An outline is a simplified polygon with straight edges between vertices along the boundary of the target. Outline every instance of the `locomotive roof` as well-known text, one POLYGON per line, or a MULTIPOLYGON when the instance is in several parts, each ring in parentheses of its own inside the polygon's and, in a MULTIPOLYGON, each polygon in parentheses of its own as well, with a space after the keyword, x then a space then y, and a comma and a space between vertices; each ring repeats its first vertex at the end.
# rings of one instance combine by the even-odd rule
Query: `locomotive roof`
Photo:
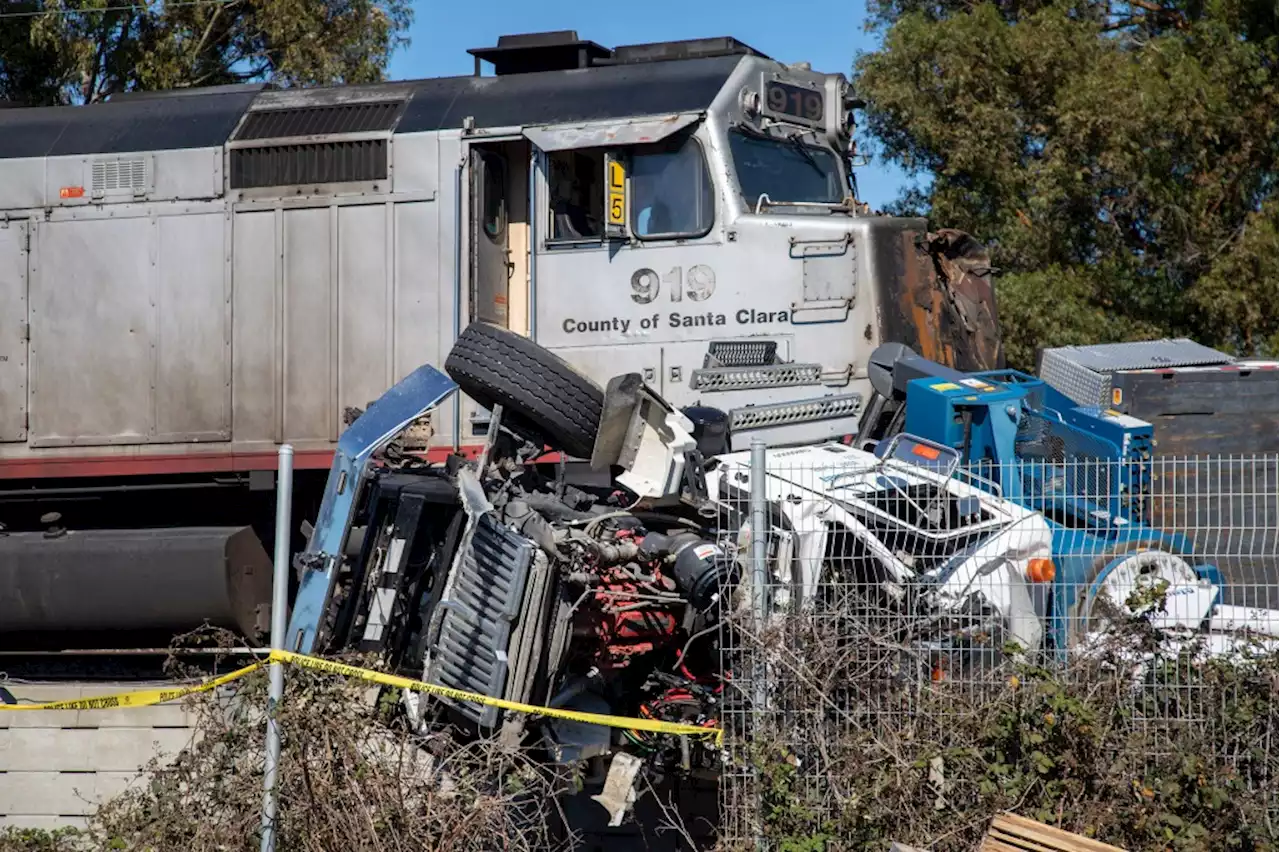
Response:
MULTIPOLYGON (((344 88, 374 93, 382 89, 395 98, 411 95, 394 133, 408 133, 460 128, 469 116, 478 128, 532 125, 694 111, 708 108, 746 52, 487 76, 450 77, 326 89, 339 97, 344 88)), ((117 153, 221 146, 229 141, 241 119, 257 100, 281 94, 260 84, 128 94, 88 106, 0 108, 0 159, 117 153)))

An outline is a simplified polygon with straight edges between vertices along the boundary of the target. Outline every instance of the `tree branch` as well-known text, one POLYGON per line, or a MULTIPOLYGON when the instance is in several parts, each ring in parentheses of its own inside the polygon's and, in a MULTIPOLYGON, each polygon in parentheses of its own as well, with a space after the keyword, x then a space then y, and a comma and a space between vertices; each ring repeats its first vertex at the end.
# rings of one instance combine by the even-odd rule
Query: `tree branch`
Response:
POLYGON ((1171 22, 1174 27, 1180 31, 1186 31, 1189 27, 1189 22, 1181 11, 1170 9, 1150 0, 1127 0, 1128 4, 1144 10, 1150 13, 1158 19, 1165 19, 1171 22))
POLYGON ((98 42, 96 47, 91 71, 88 78, 84 83, 82 94, 83 101, 87 104, 97 101, 97 93, 99 72, 105 60, 104 56, 108 37, 108 32, 111 22, 111 17, 108 13, 103 18, 99 27, 98 42))

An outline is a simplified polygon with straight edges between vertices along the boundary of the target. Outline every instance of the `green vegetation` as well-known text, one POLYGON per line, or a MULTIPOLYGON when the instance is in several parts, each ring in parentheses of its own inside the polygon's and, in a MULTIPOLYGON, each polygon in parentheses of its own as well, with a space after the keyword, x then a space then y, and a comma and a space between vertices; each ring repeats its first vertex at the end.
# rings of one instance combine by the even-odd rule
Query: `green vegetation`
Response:
POLYGON ((393 51, 402 44, 412 13, 409 0, 230 0, 193 3, 176 0, 138 5, 112 0, 11 0, 0 17, 0 98, 32 105, 97 102, 115 93, 269 80, 285 86, 380 81, 393 51))
POLYGON ((1036 347, 1182 334, 1240 354, 1274 354, 1277 349, 1277 6, 1263 0, 1056 0, 871 0, 871 27, 883 36, 883 49, 860 57, 854 70, 858 94, 868 101, 867 127, 883 156, 932 183, 907 193, 895 206, 901 211, 924 212, 937 224, 965 229, 991 245, 1006 350, 1013 366, 1033 367, 1036 347))

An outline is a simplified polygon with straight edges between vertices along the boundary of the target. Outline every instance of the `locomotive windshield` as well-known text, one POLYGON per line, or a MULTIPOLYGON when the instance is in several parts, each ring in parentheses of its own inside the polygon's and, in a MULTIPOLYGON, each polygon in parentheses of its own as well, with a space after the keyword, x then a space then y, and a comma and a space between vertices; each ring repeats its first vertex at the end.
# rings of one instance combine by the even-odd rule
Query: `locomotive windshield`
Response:
POLYGON ((735 130, 729 132, 730 150, 744 198, 754 210, 762 195, 768 195, 768 203, 784 206, 788 203, 841 204, 846 193, 837 158, 829 149, 804 144, 797 138, 786 140, 735 130))

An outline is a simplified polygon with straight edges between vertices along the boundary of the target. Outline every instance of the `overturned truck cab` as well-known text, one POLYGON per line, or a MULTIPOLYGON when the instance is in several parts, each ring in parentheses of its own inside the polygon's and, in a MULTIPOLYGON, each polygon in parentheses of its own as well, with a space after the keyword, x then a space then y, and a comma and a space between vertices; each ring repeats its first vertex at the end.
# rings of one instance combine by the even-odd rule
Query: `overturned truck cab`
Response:
POLYGON ((718 540, 716 509, 706 489, 704 463, 688 420, 635 374, 625 374, 601 389, 549 351, 503 329, 477 323, 465 330, 442 371, 423 365, 363 412, 342 437, 309 546, 294 560, 300 579, 285 638, 286 648, 310 654, 352 650, 378 653, 400 670, 450 691, 441 697, 402 696, 412 723, 423 732, 440 726, 499 738, 509 745, 535 745, 549 760, 633 773, 642 769, 714 773, 718 751, 711 743, 646 729, 646 722, 626 730, 504 711, 500 702, 669 723, 696 732, 717 727, 724 684, 719 671, 719 598, 737 582, 738 564, 718 540), (494 415, 484 448, 475 460, 456 456, 439 465, 401 454, 392 447, 404 429, 461 390, 482 398, 494 415), (546 449, 589 441, 592 460, 571 473, 565 464, 538 464, 546 449), (541 381, 544 394, 526 397, 529 378, 541 381), (643 755, 643 761, 611 761, 618 754, 643 755))

